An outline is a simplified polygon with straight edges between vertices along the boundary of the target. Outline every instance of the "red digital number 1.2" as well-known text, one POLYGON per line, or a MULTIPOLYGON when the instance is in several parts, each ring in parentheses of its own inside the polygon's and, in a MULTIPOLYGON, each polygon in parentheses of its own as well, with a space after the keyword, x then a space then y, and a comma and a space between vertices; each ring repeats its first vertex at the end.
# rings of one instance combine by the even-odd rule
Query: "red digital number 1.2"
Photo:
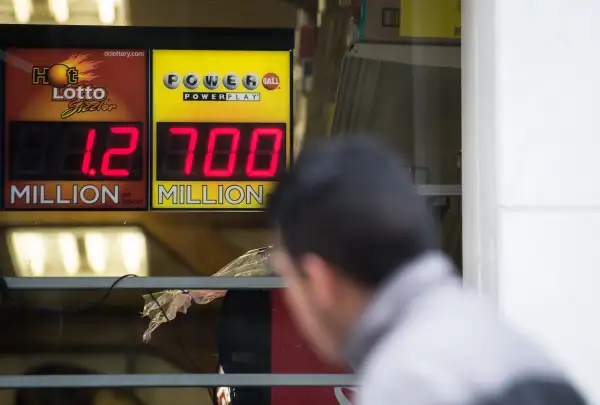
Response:
POLYGON ((85 150, 81 170, 84 174, 93 176, 95 173, 95 169, 91 169, 90 167, 92 154, 92 150, 95 142, 96 130, 94 129, 90 129, 87 136, 85 150))
POLYGON ((134 127, 112 127, 110 132, 116 135, 130 135, 128 147, 118 148, 111 148, 106 151, 102 157, 101 170, 102 175, 107 176, 124 177, 129 175, 130 171, 126 169, 110 169, 110 160, 112 155, 129 155, 137 149, 139 137, 139 130, 134 127))
MULTIPOLYGON (((137 149, 139 138, 139 130, 135 127, 111 127, 110 132, 115 135, 130 135, 128 147, 118 148, 110 148, 106 150, 102 158, 100 171, 102 175, 116 177, 127 177, 131 172, 127 169, 110 169, 110 160, 112 155, 129 155, 137 149)), ((92 157, 92 151, 95 143, 96 131, 95 129, 90 129, 87 136, 84 156, 82 162, 81 171, 87 175, 94 176, 96 172, 94 168, 90 168, 92 157)))

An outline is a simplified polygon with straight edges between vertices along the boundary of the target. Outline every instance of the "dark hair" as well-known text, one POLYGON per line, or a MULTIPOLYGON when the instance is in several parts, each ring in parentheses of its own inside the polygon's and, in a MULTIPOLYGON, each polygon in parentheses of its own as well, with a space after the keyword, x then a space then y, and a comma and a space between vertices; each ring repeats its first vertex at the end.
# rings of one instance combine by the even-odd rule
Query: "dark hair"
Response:
POLYGON ((366 138, 353 137, 330 139, 305 148, 271 197, 269 211, 271 225, 279 232, 281 241, 292 258, 296 260, 306 253, 313 253, 321 257, 347 276, 368 287, 375 287, 399 267, 429 250, 437 248, 433 222, 428 213, 425 203, 417 194, 406 169, 396 154, 383 146, 366 138))

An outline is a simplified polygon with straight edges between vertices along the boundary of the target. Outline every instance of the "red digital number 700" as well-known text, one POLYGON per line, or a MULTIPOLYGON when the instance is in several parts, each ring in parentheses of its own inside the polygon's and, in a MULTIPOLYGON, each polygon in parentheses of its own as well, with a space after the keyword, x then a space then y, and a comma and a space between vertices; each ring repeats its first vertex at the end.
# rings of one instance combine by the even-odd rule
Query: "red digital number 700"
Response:
MULTIPOLYGON (((240 139, 240 130, 233 127, 219 127, 210 129, 208 140, 208 144, 204 161, 203 172, 206 177, 229 177, 233 175, 235 167, 240 139), (213 168, 213 158, 216 152, 215 149, 218 137, 224 135, 231 138, 228 152, 227 167, 223 169, 217 169, 213 168)), ((277 171, 284 134, 280 128, 255 128, 252 132, 248 157, 246 165, 246 172, 247 176, 256 178, 263 177, 273 177, 277 171), (264 169, 257 169, 255 164, 257 152, 257 147, 261 137, 273 137, 273 144, 272 148, 269 152, 271 156, 268 168, 264 169)), ((184 173, 189 176, 192 172, 198 139, 198 132, 196 128, 190 127, 174 127, 169 130, 171 135, 181 135, 188 136, 189 138, 184 167, 184 173)))

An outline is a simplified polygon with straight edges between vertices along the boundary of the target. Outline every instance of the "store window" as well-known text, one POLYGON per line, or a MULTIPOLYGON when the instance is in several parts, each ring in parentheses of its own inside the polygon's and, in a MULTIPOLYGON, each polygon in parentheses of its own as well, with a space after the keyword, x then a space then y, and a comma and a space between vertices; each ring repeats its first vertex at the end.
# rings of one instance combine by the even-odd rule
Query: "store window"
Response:
MULTIPOLYGON (((333 368, 322 363, 299 336, 281 298, 282 283, 261 266, 242 259, 247 251, 256 259, 268 243, 263 213, 258 212, 149 212, 142 209, 148 196, 141 187, 131 186, 126 197, 133 210, 63 210, 65 201, 87 204, 95 195, 71 193, 73 184, 82 186, 101 178, 118 183, 123 170, 141 185, 156 144, 150 142, 140 150, 115 139, 144 142, 145 122, 158 112, 146 109, 143 99, 152 93, 134 66, 146 66, 149 54, 139 49, 116 49, 106 44, 116 39, 107 30, 88 38, 66 37, 32 28, 42 35, 21 37, 22 50, 15 52, 12 36, 2 39, 2 77, 11 79, 2 84, 2 137, 6 141, 8 132, 28 135, 17 142, 4 142, 13 153, 2 157, 4 182, 3 207, 13 199, 22 205, 0 215, 0 321, 3 331, 0 341, 0 405, 93 404, 157 405, 167 403, 254 405, 351 404, 353 376, 347 368, 333 368), (225 280, 212 276, 228 266, 258 275, 225 280), (166 308, 160 297, 176 302, 174 316, 155 308, 150 317, 139 317, 145 305, 166 308), (90 87, 86 103, 69 105, 77 95, 68 78, 90 87), (36 52, 38 39, 61 48, 55 61, 36 52), (40 84, 28 83, 28 97, 17 87, 38 68, 40 84), (68 132, 79 136, 59 147, 48 142, 68 132), (53 177, 59 170, 72 187, 67 189, 53 177), (114 90, 101 77, 109 78, 130 91, 114 90), (53 210, 27 209, 29 204, 49 204, 53 210), (90 49, 76 45, 87 41, 96 44, 90 49), (12 195, 7 178, 19 187, 12 195), (98 158, 94 153, 94 145, 103 145, 98 158), (59 185, 63 194, 47 194, 59 185), (111 161, 101 158, 112 149, 111 161), (243 382, 228 377, 243 374, 243 382)), ((294 137, 281 148, 290 156, 300 148, 305 137, 366 133, 379 137, 401 153, 420 193, 426 197, 440 225, 443 247, 461 267, 460 165, 460 27, 456 25, 456 9, 448 9, 432 26, 427 10, 415 10, 411 1, 366 1, 366 10, 348 1, 320 9, 314 1, 229 0, 218 8, 192 0, 178 0, 177 7, 160 0, 0 0, 0 23, 21 24, 192 27, 270 27, 297 29, 295 56, 277 59, 273 69, 243 69, 232 63, 201 72, 161 65, 165 75, 155 80, 166 98, 186 85, 209 89, 214 75, 223 93, 243 93, 278 94, 277 106, 293 112, 293 121, 264 119, 259 127, 238 128, 248 150, 253 132, 273 140, 293 128, 294 137), (279 85, 294 82, 294 93, 285 93, 279 85)), ((164 127, 175 136, 167 169, 173 164, 185 172, 193 133, 209 147, 210 132, 225 125, 164 127)), ((191 29, 188 37, 161 48, 189 46, 215 50, 211 39, 198 42, 191 29)), ((262 180, 286 165, 255 168, 262 180)), ((229 154, 221 154, 212 161, 229 171, 229 154)), ((115 190, 105 189, 97 196, 111 202, 115 190)), ((255 45, 247 35, 236 40, 249 49, 255 45)), ((221 115, 207 124, 235 121, 221 115)), ((196 105, 210 105, 210 101, 195 100, 196 105)), ((236 98, 236 106, 251 105, 236 98)), ((171 195, 185 195, 185 187, 171 195)))
POLYGON ((440 225, 442 246, 453 258, 460 271, 462 265, 461 198, 461 92, 460 1, 402 1, 400 9, 391 8, 398 2, 381 0, 366 3, 366 12, 360 21, 359 42, 353 42, 345 55, 335 100, 335 109, 332 130, 333 136, 345 136, 355 134, 370 134, 378 137, 401 155, 420 193, 427 198, 433 214, 440 225), (394 21, 394 9, 398 15, 396 25, 394 21))

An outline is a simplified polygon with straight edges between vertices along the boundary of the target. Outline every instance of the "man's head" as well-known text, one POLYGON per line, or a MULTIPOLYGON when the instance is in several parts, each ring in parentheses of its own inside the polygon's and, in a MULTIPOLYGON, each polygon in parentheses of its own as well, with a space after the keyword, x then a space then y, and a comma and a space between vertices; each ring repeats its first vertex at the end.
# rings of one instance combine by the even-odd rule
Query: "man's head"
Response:
POLYGON ((363 138, 337 138, 305 148, 271 198, 269 213, 272 227, 276 235, 276 248, 271 260, 275 271, 286 279, 288 304, 299 327, 320 354, 329 360, 338 360, 340 348, 346 335, 366 305, 371 294, 396 270, 425 252, 436 248, 433 226, 424 203, 416 194, 406 169, 396 155, 382 146, 363 138))

